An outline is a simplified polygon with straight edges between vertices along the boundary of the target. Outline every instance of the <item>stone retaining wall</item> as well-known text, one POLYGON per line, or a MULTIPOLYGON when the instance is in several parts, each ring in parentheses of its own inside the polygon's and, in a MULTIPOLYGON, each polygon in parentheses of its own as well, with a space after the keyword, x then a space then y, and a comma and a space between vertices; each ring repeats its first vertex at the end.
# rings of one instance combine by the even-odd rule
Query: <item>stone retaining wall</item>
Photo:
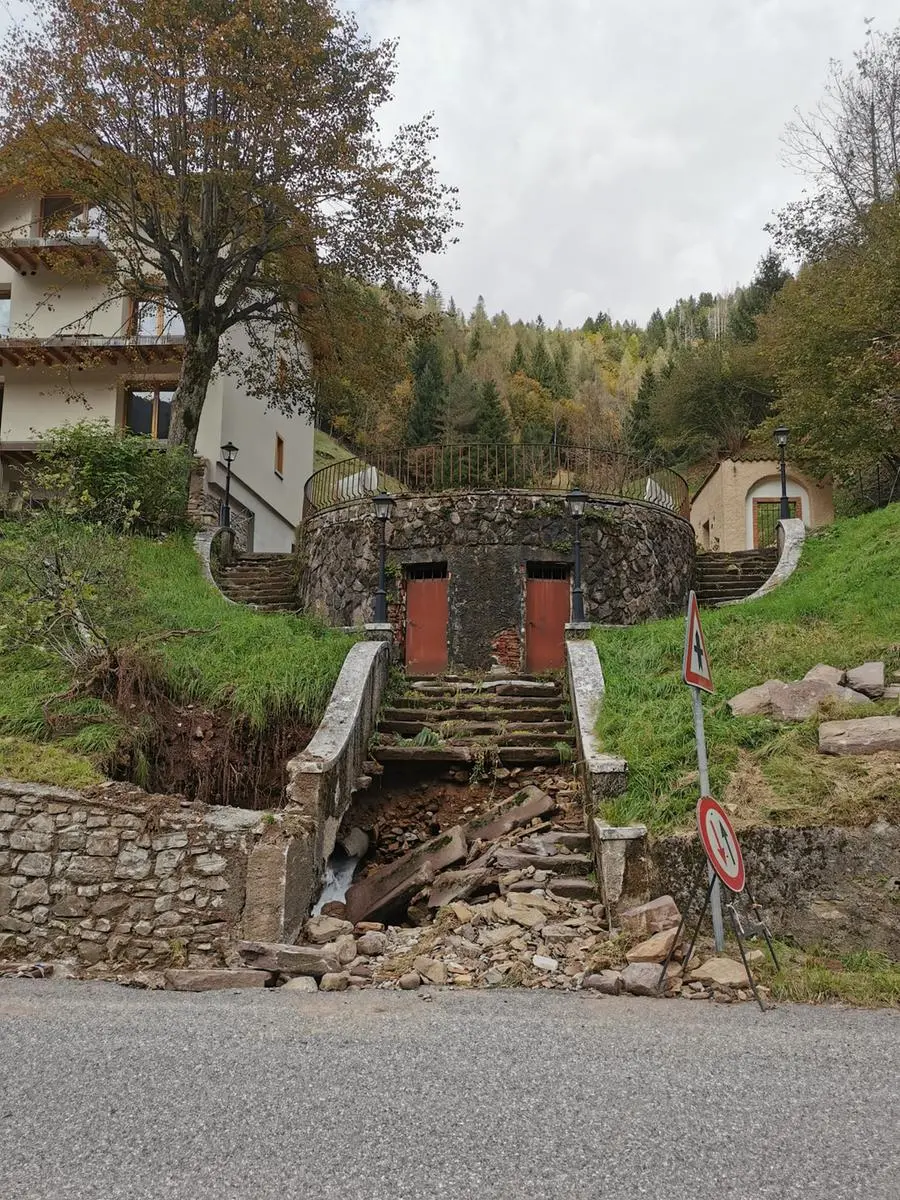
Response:
POLYGON ((89 796, 61 789, 0 779, 0 958, 75 958, 84 963, 126 966, 215 965, 228 962, 231 947, 247 930, 284 931, 283 912, 291 906, 291 880, 283 866, 295 839, 290 832, 290 817, 223 807, 208 807, 170 797, 152 796, 114 784, 89 796))
MULTIPOLYGON (((447 562, 449 580, 449 658, 454 665, 487 668, 494 654, 510 667, 521 667, 524 648, 524 600, 527 563, 573 563, 573 526, 562 494, 498 491, 398 497, 392 519, 387 525, 389 601, 392 621, 402 639, 404 615, 404 568, 435 562, 447 562)), ((637 501, 590 500, 582 524, 583 589, 587 619, 593 623, 632 624, 682 611, 693 571, 695 547, 691 525, 667 510, 637 501)), ((370 619, 378 569, 378 526, 370 499, 319 513, 308 520, 302 530, 300 600, 303 607, 336 626, 359 625, 370 619)))
MULTIPOLYGON (((879 949, 900 962, 900 827, 880 822, 864 828, 832 827, 798 829, 765 827, 739 832, 749 883, 775 935, 794 938, 803 947, 822 945, 840 952, 879 949)), ((672 894, 680 905, 686 902, 703 857, 695 834, 648 839, 645 849, 647 861, 647 895, 672 894)))

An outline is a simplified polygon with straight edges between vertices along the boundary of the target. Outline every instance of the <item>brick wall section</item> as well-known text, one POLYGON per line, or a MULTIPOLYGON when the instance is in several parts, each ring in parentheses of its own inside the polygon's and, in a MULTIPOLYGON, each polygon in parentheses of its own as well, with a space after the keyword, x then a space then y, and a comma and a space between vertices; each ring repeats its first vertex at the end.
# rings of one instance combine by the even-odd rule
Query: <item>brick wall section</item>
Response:
POLYGON ((248 867, 256 851, 267 850, 285 840, 283 821, 246 810, 195 805, 175 797, 150 796, 115 784, 91 796, 49 787, 0 779, 0 958, 75 958, 86 964, 158 966, 180 961, 199 966, 225 963, 253 907, 247 892, 248 867))
POLYGON ((522 641, 519 629, 510 628, 501 631, 495 635, 491 642, 491 651, 494 658, 501 665, 517 671, 521 669, 522 663, 522 641))

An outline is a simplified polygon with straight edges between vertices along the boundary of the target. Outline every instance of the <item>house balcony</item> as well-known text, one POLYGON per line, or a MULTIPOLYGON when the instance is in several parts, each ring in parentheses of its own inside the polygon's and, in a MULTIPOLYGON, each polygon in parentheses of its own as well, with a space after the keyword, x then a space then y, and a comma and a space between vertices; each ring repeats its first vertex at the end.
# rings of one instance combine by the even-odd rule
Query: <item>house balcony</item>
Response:
POLYGON ((38 366, 73 366, 78 369, 116 365, 142 365, 179 364, 183 356, 184 335, 143 336, 106 338, 87 334, 58 335, 48 339, 0 337, 0 367, 28 368, 38 366))
POLYGON ((51 271, 67 270, 77 266, 92 271, 102 271, 113 263, 112 251, 102 237, 52 237, 25 237, 13 239, 0 244, 0 258, 22 276, 34 276, 42 268, 51 271))

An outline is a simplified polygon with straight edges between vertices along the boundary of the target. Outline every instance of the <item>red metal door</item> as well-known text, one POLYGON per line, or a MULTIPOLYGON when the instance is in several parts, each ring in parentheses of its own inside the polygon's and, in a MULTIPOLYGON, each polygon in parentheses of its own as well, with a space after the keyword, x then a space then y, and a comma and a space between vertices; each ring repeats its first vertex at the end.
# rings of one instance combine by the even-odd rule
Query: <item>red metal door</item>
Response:
POLYGON ((565 661, 565 625, 570 619, 570 583, 568 578, 527 578, 526 583, 526 669, 532 673, 561 668, 565 661))
POLYGON ((412 674, 437 675, 447 668, 448 656, 447 636, 448 622, 448 577, 441 578, 412 578, 408 580, 406 593, 407 607, 405 655, 407 671, 412 674))

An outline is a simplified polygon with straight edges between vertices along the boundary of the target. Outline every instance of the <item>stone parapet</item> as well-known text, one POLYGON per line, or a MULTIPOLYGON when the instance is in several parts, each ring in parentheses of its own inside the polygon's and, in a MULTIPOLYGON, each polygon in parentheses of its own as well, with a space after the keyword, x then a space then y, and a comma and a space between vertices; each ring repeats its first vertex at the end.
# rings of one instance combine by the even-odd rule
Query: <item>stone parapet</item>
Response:
POLYGON ((282 862, 294 852, 291 815, 198 805, 176 797, 154 796, 117 784, 87 794, 0 778, 0 957, 74 958, 84 963, 124 967, 213 966, 225 963, 244 930, 258 928, 260 907, 278 911, 281 928, 292 905, 290 872, 261 860, 274 856, 282 862))

